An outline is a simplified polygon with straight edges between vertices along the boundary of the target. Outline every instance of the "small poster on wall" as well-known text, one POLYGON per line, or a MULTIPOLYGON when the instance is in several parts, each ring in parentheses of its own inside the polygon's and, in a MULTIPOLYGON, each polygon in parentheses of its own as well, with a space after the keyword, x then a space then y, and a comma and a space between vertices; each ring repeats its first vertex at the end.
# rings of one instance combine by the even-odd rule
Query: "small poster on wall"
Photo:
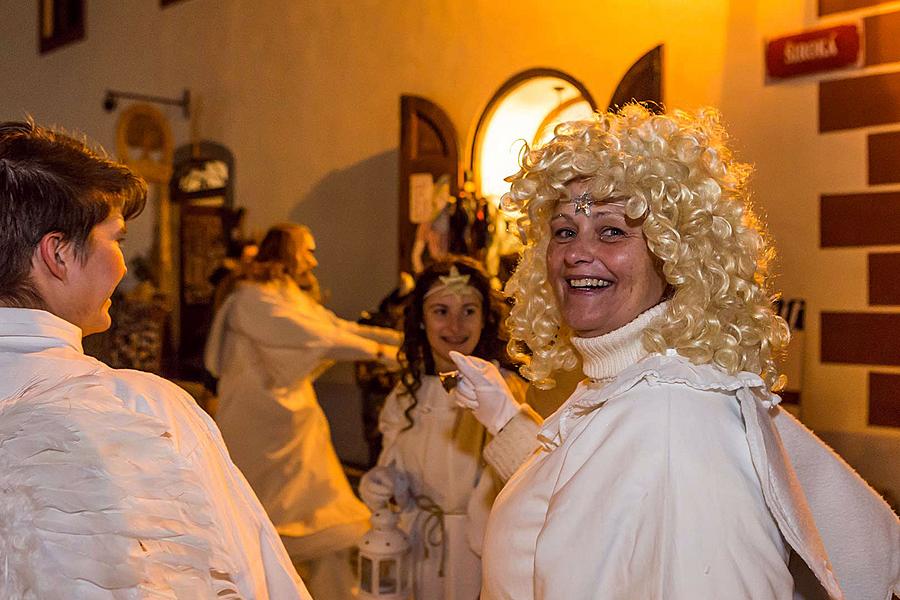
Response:
POLYGON ((412 173, 409 178, 409 188, 410 192, 409 197, 409 219, 411 223, 417 224, 429 222, 433 215, 434 179, 432 173, 412 173))

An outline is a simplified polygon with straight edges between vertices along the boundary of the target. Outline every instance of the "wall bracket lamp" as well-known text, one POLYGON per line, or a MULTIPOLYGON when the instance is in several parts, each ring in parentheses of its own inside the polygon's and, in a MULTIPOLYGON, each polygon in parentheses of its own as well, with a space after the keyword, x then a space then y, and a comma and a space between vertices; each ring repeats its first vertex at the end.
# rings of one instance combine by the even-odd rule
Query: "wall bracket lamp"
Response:
POLYGON ((186 119, 190 118, 190 108, 191 98, 189 89, 184 89, 181 98, 168 98, 135 93, 110 90, 107 90, 103 101, 103 107, 107 112, 111 112, 116 109, 119 99, 126 99, 143 101, 153 103, 177 106, 182 108, 183 117, 186 119))

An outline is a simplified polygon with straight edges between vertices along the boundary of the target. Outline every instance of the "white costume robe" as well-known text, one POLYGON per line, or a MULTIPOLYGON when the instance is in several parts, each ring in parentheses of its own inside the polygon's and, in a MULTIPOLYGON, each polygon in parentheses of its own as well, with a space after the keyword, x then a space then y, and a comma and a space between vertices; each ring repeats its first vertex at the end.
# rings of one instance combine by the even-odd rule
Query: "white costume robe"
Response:
POLYGON ((45 311, 0 307, 0 490, 0 597, 14 599, 111 600, 115 598, 187 598, 227 600, 310 599, 263 508, 228 456, 216 426, 185 391, 162 379, 143 372, 112 369, 82 352, 81 329, 45 311))
MULTIPOLYGON (((583 382, 561 408, 544 423, 538 436, 542 447, 512 476, 494 503, 485 540, 483 600, 617 600, 623 598, 679 600, 707 598, 792 600, 832 597, 859 600, 886 600, 900 589, 900 524, 885 503, 807 430, 774 405, 779 401, 756 374, 742 372, 732 376, 711 365, 694 365, 673 351, 642 358, 639 332, 661 308, 636 320, 616 343, 605 348, 610 377, 597 383, 583 382), (792 549, 801 560, 787 566, 792 549)), ((597 339, 575 341, 583 354, 586 374, 598 364, 597 339)))
POLYGON ((369 510, 354 496, 332 445, 328 423, 313 390, 313 380, 336 360, 363 360, 376 358, 381 343, 397 344, 399 333, 366 327, 338 318, 303 292, 291 281, 263 283, 242 283, 217 312, 206 348, 206 367, 218 378, 219 405, 215 416, 232 458, 258 495, 295 561, 307 561, 350 546, 368 529, 369 510))
MULTIPOLYGON (((409 423, 403 412, 412 404, 412 399, 399 384, 387 398, 379 420, 379 428, 383 435, 383 448, 377 464, 384 466, 391 465, 408 475, 411 497, 420 496, 418 504, 413 498, 401 515, 401 527, 409 534, 413 555, 415 600, 477 600, 481 586, 481 546, 488 515, 501 483, 482 459, 482 452, 488 433, 471 413, 458 407, 437 376, 424 375, 416 392, 417 404, 409 413, 414 426, 404 430, 409 423), (424 509, 432 503, 442 516, 424 509), (443 539, 441 539, 441 518, 443 522, 443 539)), ((517 400, 522 401, 527 387, 524 381, 510 373, 503 373, 517 400)))

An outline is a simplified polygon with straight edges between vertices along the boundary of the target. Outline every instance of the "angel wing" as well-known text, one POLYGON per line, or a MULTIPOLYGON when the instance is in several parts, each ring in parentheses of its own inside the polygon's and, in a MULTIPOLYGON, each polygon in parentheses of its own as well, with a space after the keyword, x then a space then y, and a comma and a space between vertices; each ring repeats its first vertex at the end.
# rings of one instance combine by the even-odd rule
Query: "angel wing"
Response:
POLYGON ((209 598, 235 600, 241 597, 231 577, 236 572, 219 542, 204 491, 174 448, 162 421, 127 410, 114 395, 88 375, 50 384, 37 383, 0 402, 0 597, 7 599, 64 599, 76 600, 209 598))

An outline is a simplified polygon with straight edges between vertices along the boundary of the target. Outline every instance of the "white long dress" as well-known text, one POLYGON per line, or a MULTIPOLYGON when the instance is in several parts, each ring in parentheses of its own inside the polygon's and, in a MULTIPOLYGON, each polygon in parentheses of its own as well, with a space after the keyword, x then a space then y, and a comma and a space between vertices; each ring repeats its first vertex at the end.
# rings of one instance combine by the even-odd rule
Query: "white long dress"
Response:
POLYGON ((328 423, 313 391, 313 380, 336 360, 362 360, 376 358, 380 342, 397 344, 399 334, 376 328, 367 328, 338 318, 303 292, 290 280, 263 284, 242 283, 224 303, 215 317, 206 350, 206 367, 219 378, 219 405, 215 417, 233 460, 247 478, 285 542, 289 554, 296 561, 309 560, 351 546, 368 527, 369 510, 354 496, 332 445, 328 423))
MULTIPOLYGON (((412 399, 400 384, 388 396, 379 419, 379 428, 383 435, 383 448, 378 461, 379 466, 392 465, 407 475, 413 499, 401 516, 401 527, 410 535, 414 564, 415 600, 476 600, 481 588, 481 546, 488 514, 501 484, 490 468, 486 468, 481 454, 488 433, 469 411, 460 409, 443 387, 438 377, 426 375, 421 378, 421 387, 415 392, 418 404, 409 412, 413 423, 411 428, 403 412, 412 404, 412 399)), ((523 401, 526 389, 525 382, 507 371, 505 377, 518 401, 523 401)))
POLYGON ((46 311, 0 307, 0 491, 0 598, 88 600, 186 598, 226 600, 311 599, 299 580, 275 530, 246 481, 231 462, 216 426, 187 393, 165 380, 139 371, 115 370, 83 354, 80 329, 46 311))

